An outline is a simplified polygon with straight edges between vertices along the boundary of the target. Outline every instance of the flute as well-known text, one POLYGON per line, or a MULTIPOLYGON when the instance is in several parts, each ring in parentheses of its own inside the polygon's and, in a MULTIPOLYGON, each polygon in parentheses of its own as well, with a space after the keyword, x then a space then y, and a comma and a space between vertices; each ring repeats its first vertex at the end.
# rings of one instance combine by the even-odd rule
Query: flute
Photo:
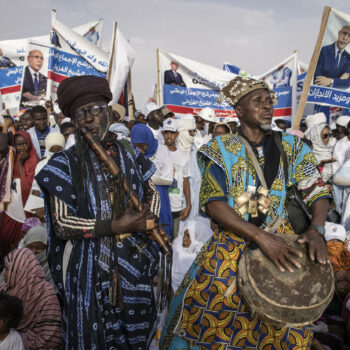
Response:
MULTIPOLYGON (((100 160, 107 168, 113 176, 117 176, 121 171, 121 170, 112 157, 110 157, 106 151, 99 142, 96 137, 93 136, 89 130, 84 127, 80 129, 83 136, 89 146, 100 160)), ((165 256, 166 255, 171 254, 171 245, 165 233, 159 225, 150 230, 151 237, 156 241, 165 256)), ((135 209, 140 212, 144 209, 144 204, 139 200, 137 196, 134 192, 130 187, 125 177, 124 176, 123 187, 125 192, 130 199, 135 209)), ((154 226, 154 221, 151 223, 147 223, 150 225, 154 226)))

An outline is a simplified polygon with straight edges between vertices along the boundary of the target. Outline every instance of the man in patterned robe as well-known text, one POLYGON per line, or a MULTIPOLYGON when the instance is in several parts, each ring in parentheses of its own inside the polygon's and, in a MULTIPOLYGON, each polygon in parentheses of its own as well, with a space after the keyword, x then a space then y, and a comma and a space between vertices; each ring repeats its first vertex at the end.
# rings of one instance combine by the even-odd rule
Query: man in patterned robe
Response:
POLYGON ((58 103, 65 116, 70 117, 76 126, 76 144, 67 150, 56 153, 38 175, 36 179, 45 194, 49 242, 49 260, 54 280, 59 290, 63 305, 63 338, 66 350, 89 349, 146 349, 152 338, 157 313, 152 283, 154 277, 158 269, 159 253, 156 245, 145 233, 147 220, 159 214, 159 195, 149 180, 155 169, 154 165, 130 144, 118 140, 113 135, 108 133, 109 122, 112 112, 108 104, 112 97, 107 80, 94 76, 71 77, 61 82, 58 91, 58 103), (80 131, 82 127, 88 129, 100 142, 108 154, 112 157, 122 170, 123 176, 112 176, 86 144, 80 131), (129 206, 123 187, 124 175, 141 202, 148 204, 142 212, 137 212, 129 206), (112 212, 118 213, 113 218, 112 212))
MULTIPOLYGON (((266 83, 249 78, 235 77, 221 92, 225 99, 234 106, 241 123, 238 135, 226 135, 217 137, 199 150, 199 165, 203 174, 200 196, 200 206, 219 226, 211 238, 201 250, 173 298, 168 319, 161 338, 161 349, 173 350, 178 349, 224 349, 309 349, 311 345, 312 333, 309 326, 297 328, 279 328, 252 315, 238 293, 236 279, 239 262, 242 254, 248 244, 256 244, 281 272, 301 268, 295 257, 301 252, 287 245, 276 233, 294 233, 285 208, 286 185, 282 158, 275 141, 271 128, 275 96, 266 83), (270 201, 269 209, 261 208, 255 212, 244 200, 246 194, 256 195, 261 184, 256 169, 260 166, 264 176, 270 201), (258 163, 255 168, 246 146, 248 142, 257 159, 258 163)), ((330 198, 318 171, 314 154, 298 137, 285 133, 278 134, 288 161, 288 183, 296 183, 305 203, 312 209, 312 226, 300 236, 298 242, 308 244, 311 259, 322 264, 328 263, 328 257, 322 233, 330 198)))

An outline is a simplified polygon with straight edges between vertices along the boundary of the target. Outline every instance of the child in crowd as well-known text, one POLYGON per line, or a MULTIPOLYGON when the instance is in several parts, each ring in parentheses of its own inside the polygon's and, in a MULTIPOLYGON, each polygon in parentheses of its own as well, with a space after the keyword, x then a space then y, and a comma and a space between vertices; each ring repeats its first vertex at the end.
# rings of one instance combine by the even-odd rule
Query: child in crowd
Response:
POLYGON ((174 172, 175 183, 176 187, 169 187, 169 195, 171 208, 173 219, 173 226, 172 239, 174 240, 178 234, 180 220, 184 220, 188 217, 191 210, 190 185, 189 180, 190 173, 189 170, 189 159, 186 153, 176 147, 176 140, 178 135, 177 126, 177 120, 169 118, 163 122, 162 133, 166 145, 170 151, 174 172), (185 197, 186 205, 183 205, 183 197, 185 197))
POLYGON ((173 259, 172 282, 173 291, 176 292, 184 277, 200 250, 212 235, 213 232, 211 228, 209 219, 204 218, 200 216, 195 216, 195 217, 186 221, 184 228, 183 233, 176 238, 173 243, 173 259))
POLYGON ((338 271, 345 271, 350 274, 350 251, 348 251, 347 246, 346 233, 345 229, 342 225, 328 222, 326 222, 325 229, 325 237, 327 249, 333 268, 334 274, 338 271))
POLYGON ((22 306, 21 300, 13 296, 7 295, 0 292, 0 350, 24 350, 22 339, 19 333, 15 330, 21 320, 23 311, 22 306))

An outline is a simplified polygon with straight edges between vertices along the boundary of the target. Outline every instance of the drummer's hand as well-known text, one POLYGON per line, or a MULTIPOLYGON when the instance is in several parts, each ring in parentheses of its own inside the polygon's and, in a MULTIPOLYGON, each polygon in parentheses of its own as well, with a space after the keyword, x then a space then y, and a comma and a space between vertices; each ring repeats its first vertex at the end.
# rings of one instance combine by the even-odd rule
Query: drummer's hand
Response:
POLYGON ((302 252, 297 249, 293 247, 288 245, 283 239, 275 235, 269 233, 263 232, 265 233, 258 236, 260 236, 257 242, 256 242, 265 255, 272 261, 281 272, 284 272, 286 268, 288 271, 293 272, 293 265, 298 268, 301 268, 301 266, 294 257, 297 256, 302 257, 302 252))
POLYGON ((300 238, 298 239, 298 243, 303 244, 303 243, 307 243, 309 247, 309 251, 310 259, 315 262, 315 258, 319 263, 324 264, 328 263, 330 261, 329 258, 327 250, 323 237, 314 229, 308 229, 304 234, 300 235, 300 238))

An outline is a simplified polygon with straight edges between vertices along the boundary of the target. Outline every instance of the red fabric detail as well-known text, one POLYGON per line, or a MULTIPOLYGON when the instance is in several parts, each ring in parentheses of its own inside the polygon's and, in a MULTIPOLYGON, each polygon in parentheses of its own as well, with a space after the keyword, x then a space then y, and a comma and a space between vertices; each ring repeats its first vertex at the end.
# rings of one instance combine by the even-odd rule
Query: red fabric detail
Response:
MULTIPOLYGON (((28 145, 28 149, 29 157, 24 161, 21 177, 21 186, 22 202, 24 207, 29 196, 32 184, 34 178, 35 170, 36 166, 39 161, 39 159, 33 146, 30 135, 24 131, 17 131, 15 135, 20 135, 25 138, 28 145)), ((13 174, 13 178, 20 178, 19 172, 19 168, 18 161, 19 154, 17 151, 14 163, 13 174)))

